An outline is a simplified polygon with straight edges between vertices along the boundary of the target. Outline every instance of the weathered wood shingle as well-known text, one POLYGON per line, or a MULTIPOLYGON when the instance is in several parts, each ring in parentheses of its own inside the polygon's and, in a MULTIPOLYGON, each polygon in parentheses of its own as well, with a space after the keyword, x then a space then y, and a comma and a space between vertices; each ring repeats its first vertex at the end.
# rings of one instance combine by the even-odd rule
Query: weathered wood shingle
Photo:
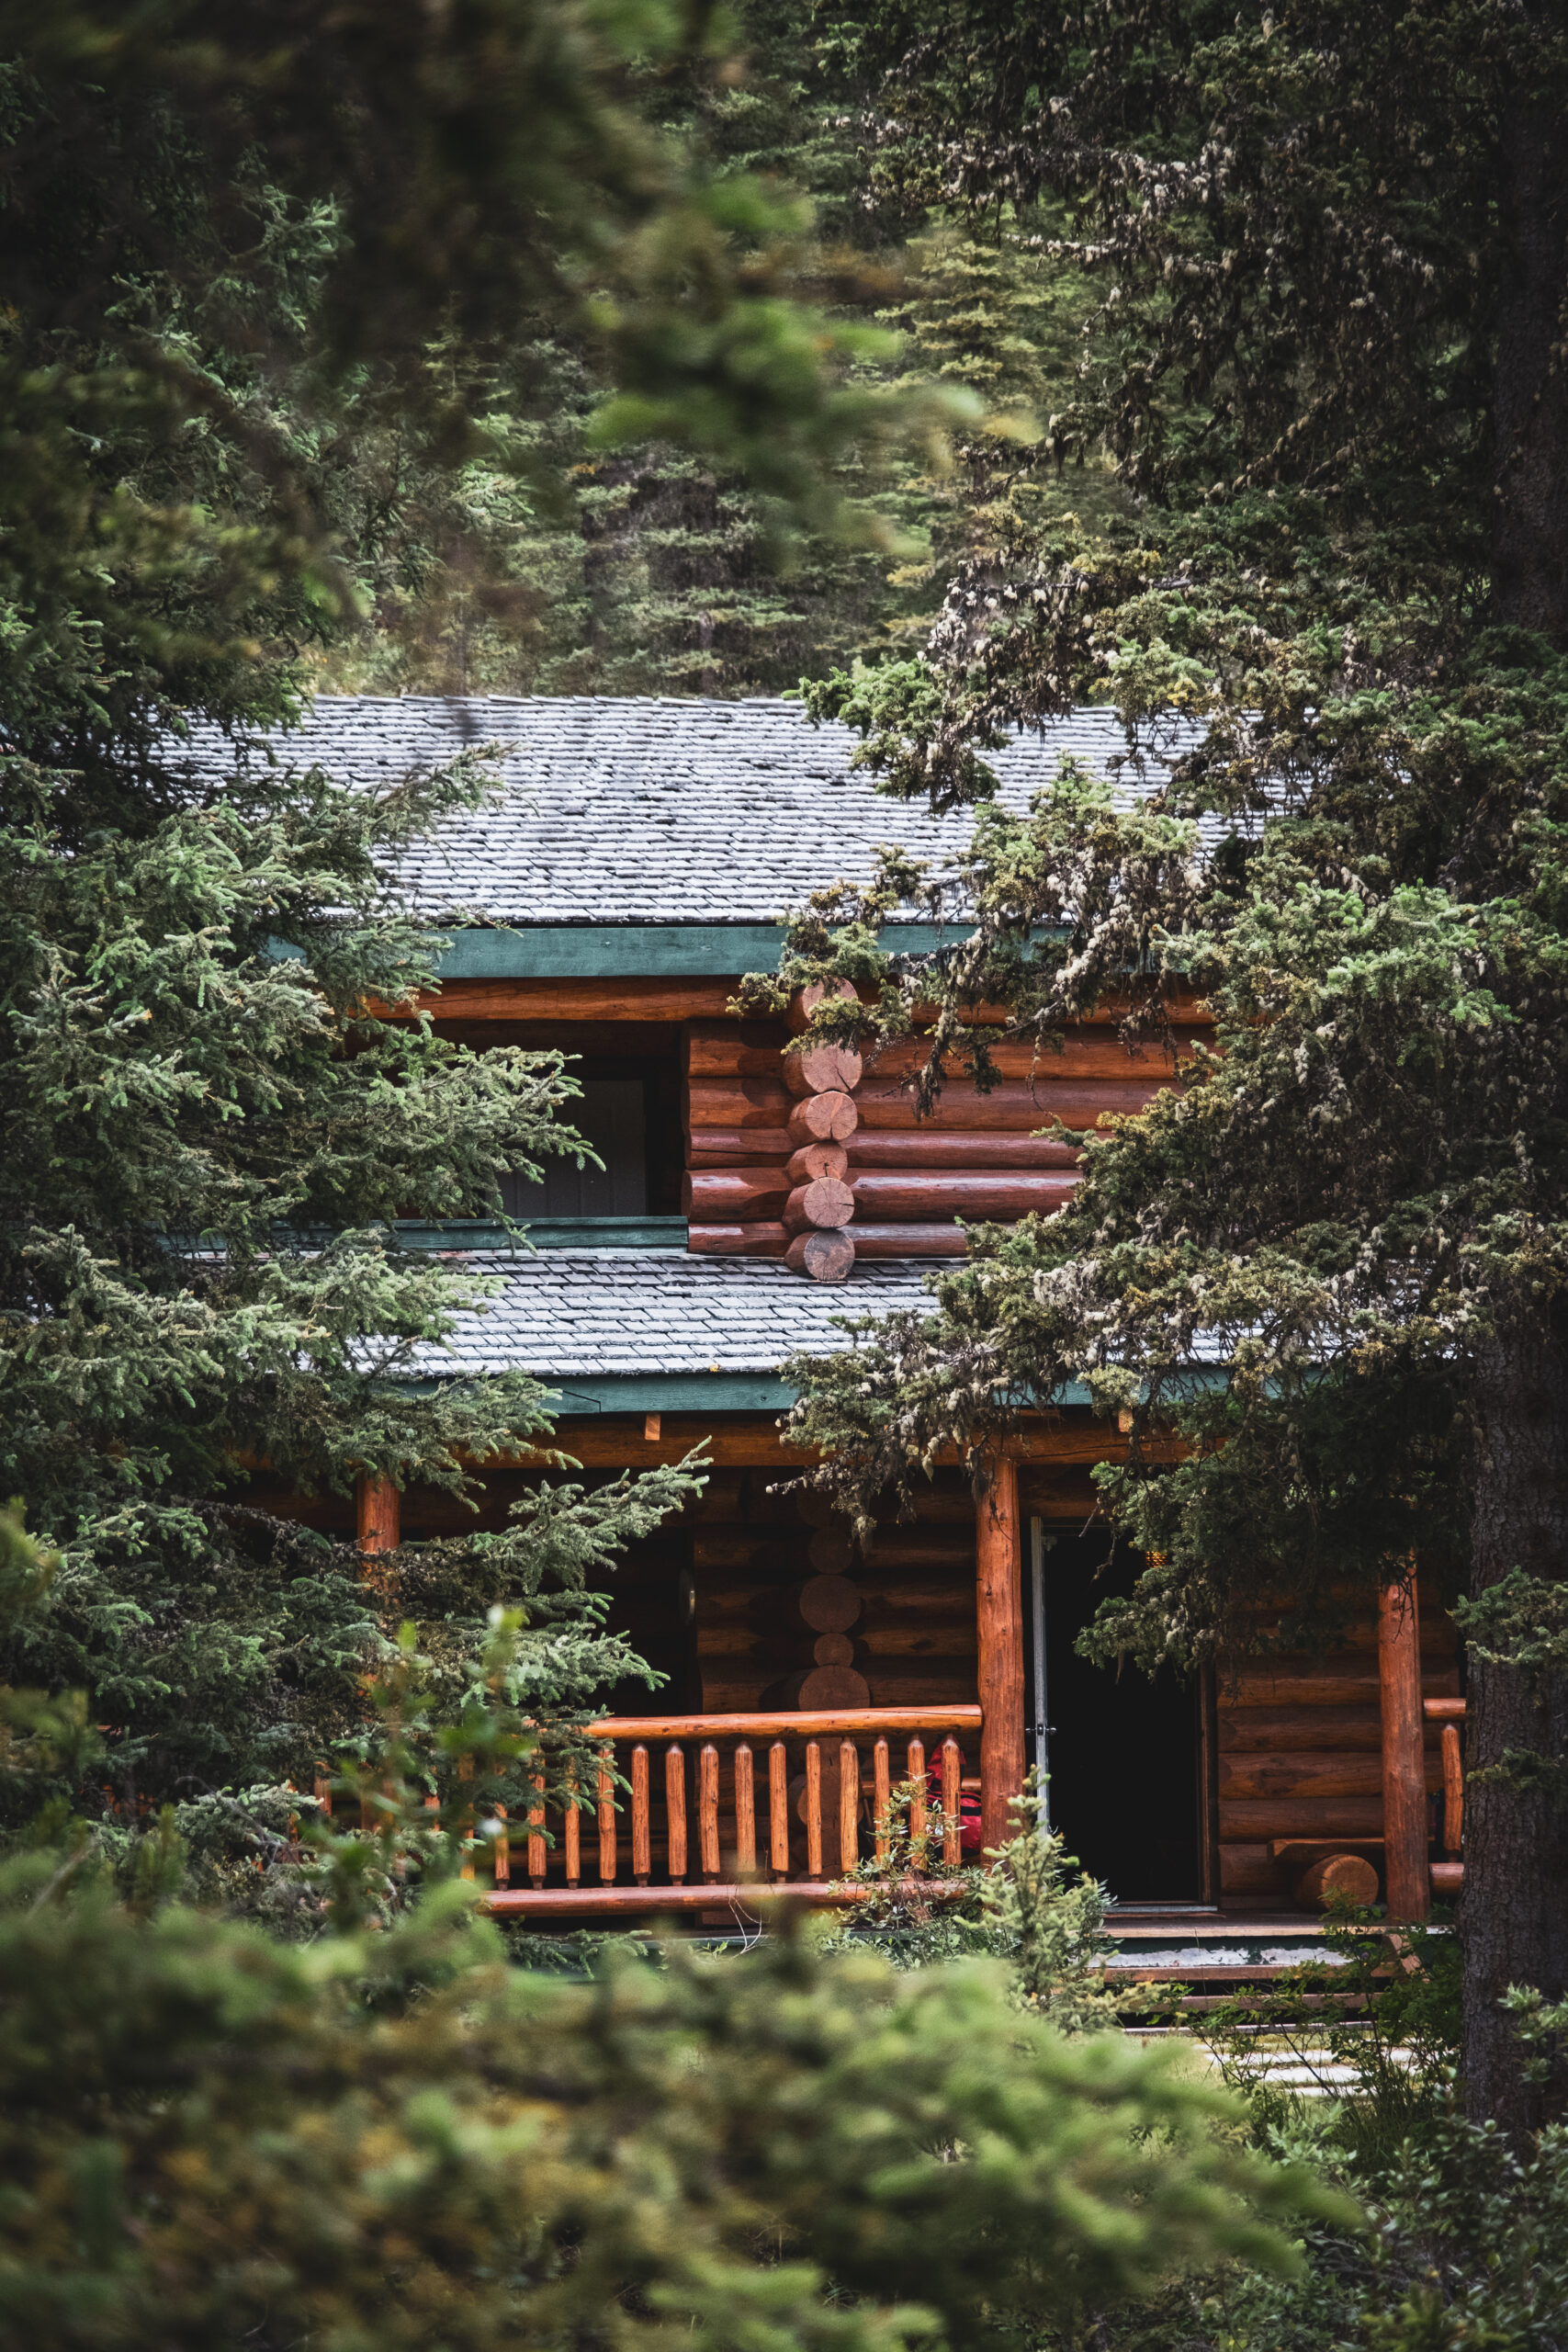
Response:
MULTIPOLYGON (((736 702, 619 698, 389 698, 321 696, 303 728, 249 752, 301 769, 316 763, 337 779, 373 789, 482 745, 501 744, 502 804, 448 823, 411 856, 404 873, 420 905, 434 916, 461 907, 498 922, 525 924, 769 922, 824 883, 869 879, 878 844, 896 841, 915 855, 941 863, 966 842, 973 820, 964 811, 941 820, 877 793, 870 775, 849 766, 858 738, 839 723, 813 728, 798 703, 777 698, 736 702)), ((1116 768, 1126 742, 1111 713, 1087 707, 988 755, 1009 805, 1021 810, 1068 754, 1107 777, 1129 801, 1164 781, 1163 762, 1116 768)), ((192 764, 208 772, 236 756, 214 731, 192 741, 192 764)))

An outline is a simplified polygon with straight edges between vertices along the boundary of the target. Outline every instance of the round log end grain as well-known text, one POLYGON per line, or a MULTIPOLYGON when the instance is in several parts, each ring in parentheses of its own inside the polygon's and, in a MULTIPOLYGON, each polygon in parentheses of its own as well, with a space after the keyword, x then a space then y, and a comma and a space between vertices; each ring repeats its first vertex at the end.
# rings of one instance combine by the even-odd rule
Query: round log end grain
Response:
POLYGON ((788 1116, 787 1132, 793 1147, 799 1148, 813 1143, 846 1143, 858 1125, 858 1111, 852 1096, 840 1089, 809 1095, 794 1104, 788 1116))
POLYGON ((863 1599, 853 1581, 840 1574, 821 1574, 808 1579, 802 1589, 798 1603, 801 1618, 815 1634, 844 1634, 860 1617, 863 1599))
POLYGON ((785 1261, 793 1270, 822 1282, 840 1282, 846 1280, 854 1263, 854 1242, 849 1232, 841 1228, 829 1231, 807 1231, 797 1235, 785 1251, 785 1261))
POLYGON ((838 1665, 815 1667, 801 1685, 798 1705, 801 1711, 826 1709, 863 1709, 869 1705, 869 1686, 865 1679, 852 1668, 838 1665))
POLYGON ((1376 1902, 1379 1883, 1376 1868, 1366 1856, 1348 1853, 1326 1856, 1311 1864, 1295 1881, 1294 1894, 1299 1908, 1325 1910, 1332 1900, 1363 1905, 1376 1902))
POLYGON ((784 1173, 790 1187, 808 1184, 819 1179, 829 1178, 848 1182, 849 1156, 845 1147, 833 1143, 809 1145, 795 1151, 786 1163, 784 1173))
POLYGON ((826 983, 813 983, 795 992, 791 1001, 787 1017, 790 1030, 798 1035, 806 1031, 817 1008, 831 996, 844 1001, 854 1001, 858 992, 847 978, 826 983))
POLYGON ((812 1536, 807 1547, 807 1557, 811 1567, 817 1575, 841 1576, 849 1569, 852 1555, 852 1544, 850 1532, 842 1518, 835 1514, 829 1519, 817 1523, 818 1532, 812 1536))
POLYGON ((837 1177, 824 1176, 792 1190, 784 1201, 783 1221, 793 1233, 807 1229, 829 1230, 847 1226, 855 1215, 855 1196, 848 1184, 837 1177))
POLYGON ((826 1042, 783 1053, 781 1067, 784 1082, 791 1094, 799 1097, 836 1090, 851 1091, 860 1083, 863 1074, 863 1057, 852 1047, 826 1042))
POLYGON ((815 1488, 807 1487, 795 1494, 795 1500, 798 1515, 807 1525, 815 1530, 823 1530, 841 1522, 829 1498, 815 1488))
POLYGON ((854 1651, 852 1642, 847 1634, 840 1633, 828 1633, 818 1635, 813 1645, 813 1660, 817 1667, 839 1666, 843 1667, 852 1666, 854 1651))

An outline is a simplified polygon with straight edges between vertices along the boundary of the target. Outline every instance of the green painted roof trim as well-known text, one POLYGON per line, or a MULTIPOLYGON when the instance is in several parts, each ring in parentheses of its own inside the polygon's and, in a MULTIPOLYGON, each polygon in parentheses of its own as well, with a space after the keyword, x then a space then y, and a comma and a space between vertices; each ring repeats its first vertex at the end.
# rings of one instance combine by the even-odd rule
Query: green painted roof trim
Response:
MULTIPOLYGON (((560 1401, 554 1408, 561 1419, 599 1414, 626 1414, 662 1410, 673 1412, 783 1411, 795 1402, 800 1391, 778 1378, 760 1372, 753 1374, 622 1374, 561 1379, 550 1386, 560 1401)), ((1091 1401, 1088 1388, 1075 1381, 1059 1389, 1053 1401, 1056 1406, 1087 1405, 1091 1401)))
MULTIPOLYGON (((776 924, 723 923, 689 925, 629 923, 622 925, 576 925, 515 929, 475 927, 454 932, 438 968, 441 979, 646 977, 739 977, 747 972, 777 969, 783 944, 783 929, 776 924)), ((882 943, 893 951, 923 954, 957 944, 970 934, 967 926, 908 923, 887 926, 882 943)))
MULTIPOLYGON (((605 1415, 629 1415, 657 1411, 701 1413, 753 1412, 784 1413, 801 1392, 773 1374, 760 1372, 752 1374, 644 1374, 592 1375, 536 1375, 546 1388, 551 1411, 560 1420, 605 1415)), ((1077 1382, 1065 1385, 1052 1400, 1055 1406, 1087 1405, 1092 1401, 1087 1388, 1077 1382)), ((437 1384, 425 1378, 399 1385, 401 1394, 429 1394, 437 1384)))
POLYGON ((555 1410, 560 1418, 655 1412, 784 1412, 795 1400, 799 1391, 769 1373, 705 1374, 652 1373, 645 1374, 611 1374, 585 1377, 540 1375, 549 1380, 555 1410))

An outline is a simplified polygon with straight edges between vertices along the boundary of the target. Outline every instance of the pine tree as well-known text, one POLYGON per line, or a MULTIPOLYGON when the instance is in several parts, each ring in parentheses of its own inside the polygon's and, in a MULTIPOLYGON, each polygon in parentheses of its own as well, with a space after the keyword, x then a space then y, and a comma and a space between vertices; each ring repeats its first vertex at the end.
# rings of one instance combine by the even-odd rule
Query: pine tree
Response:
MULTIPOLYGON (((250 741, 299 711, 304 662, 354 613, 365 582, 415 575, 494 482, 527 484, 524 457, 480 480, 491 447, 474 421, 499 384, 531 385, 529 351, 595 334, 603 390, 657 418, 660 435, 824 516, 821 460, 868 413, 831 379, 832 330, 789 300, 773 256, 782 219, 766 192, 739 182, 719 205, 650 119, 636 86, 658 57, 682 57, 682 23, 498 0, 460 15, 227 4, 126 16, 72 5, 0 9, 0 132, 6 144, 0 495, 0 1079, 7 1110, 0 1152, 0 1476, 62 1559, 45 1612, 15 1633, 11 1678, 82 1699, 109 1744, 101 1763, 63 1760, 61 1797, 130 1821, 165 1797, 195 1803, 302 1776, 355 1716, 384 1638, 355 1561, 259 1508, 245 1482, 259 1464, 302 1492, 344 1491, 364 1472, 464 1488, 468 1464, 548 1429, 536 1383, 442 1376, 439 1345, 472 1286, 397 1240, 397 1223, 494 1211, 500 1176, 570 1145, 571 1082, 554 1056, 453 1050, 406 1011, 434 983, 440 936, 400 902, 394 872, 409 840, 488 791, 482 760, 352 793, 250 741)), ((444 1633, 456 1700, 476 1673, 490 1605, 525 1605, 533 1629, 523 1672, 540 1708, 571 1720, 631 1664, 584 1578, 691 1491, 682 1472, 594 1495, 557 1489, 503 1536, 409 1568, 444 1633)))
MULTIPOLYGON (((838 1477, 863 1493, 944 1435, 970 1446, 996 1430, 993 1403, 1082 1376, 1140 1432, 1168 1417, 1195 1448, 1168 1477, 1136 1459, 1107 1498, 1156 1560, 1109 1646, 1188 1660, 1242 1633, 1259 1575, 1311 1601, 1332 1578, 1455 1574, 1470 1642, 1465 2078, 1472 2111, 1519 2125, 1542 2112, 1502 2003, 1510 1982, 1568 1992, 1568 1669, 1561 1581, 1568 1547, 1568 1201, 1563 1191, 1563 812, 1568 795, 1568 388, 1555 338, 1568 275, 1568 48, 1559 10, 1448 4, 1424 11, 1293 0, 1236 11, 1183 0, 1107 0, 1068 18, 960 0, 938 9, 878 8, 866 37, 890 168, 940 177, 955 203, 1073 208, 1079 263, 1104 288, 1072 435, 1104 440, 1137 507, 1100 539, 1064 529, 981 550, 957 573, 921 660, 839 680, 815 702, 856 720, 894 788, 947 802, 986 796, 994 732, 1095 697, 1115 704, 1133 746, 1175 760, 1171 788, 1138 813, 1071 773, 1029 818, 985 810, 959 876, 979 914, 972 946, 893 991, 942 1002, 945 1052, 976 1049, 964 1006, 998 996, 1047 1051, 1064 1021, 1130 991, 1129 1028, 1158 1038, 1168 984, 1192 987, 1215 1008, 1221 1048, 1143 1117, 1091 1146, 1078 1198, 1055 1220, 982 1238, 931 1326, 890 1329, 880 1354, 818 1370, 807 1428, 841 1448, 838 1477)), ((823 966, 824 933, 805 925, 798 975, 823 966)), ((880 921, 912 877, 901 874, 867 910, 880 921)))

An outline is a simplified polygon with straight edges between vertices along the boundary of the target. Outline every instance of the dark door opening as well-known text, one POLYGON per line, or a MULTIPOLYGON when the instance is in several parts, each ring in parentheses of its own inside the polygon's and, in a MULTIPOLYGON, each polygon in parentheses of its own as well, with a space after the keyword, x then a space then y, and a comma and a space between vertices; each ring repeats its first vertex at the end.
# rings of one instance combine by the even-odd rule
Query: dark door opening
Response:
POLYGON ((1199 1694, 1164 1669, 1154 1681, 1128 1664, 1118 1670, 1096 1666, 1076 1654, 1076 1640, 1106 1597, 1129 1594, 1143 1563, 1137 1552, 1119 1544, 1110 1556, 1104 1531, 1086 1534, 1043 1528, 1039 1577, 1030 1576, 1029 1722, 1048 1726, 1048 1802, 1052 1826, 1065 1837, 1067 1850, 1122 1903, 1201 1903, 1199 1694), (1036 1704, 1036 1663, 1043 1647, 1045 1710, 1036 1704), (1043 1594, 1043 1622, 1036 1627, 1033 1591, 1043 1594))

